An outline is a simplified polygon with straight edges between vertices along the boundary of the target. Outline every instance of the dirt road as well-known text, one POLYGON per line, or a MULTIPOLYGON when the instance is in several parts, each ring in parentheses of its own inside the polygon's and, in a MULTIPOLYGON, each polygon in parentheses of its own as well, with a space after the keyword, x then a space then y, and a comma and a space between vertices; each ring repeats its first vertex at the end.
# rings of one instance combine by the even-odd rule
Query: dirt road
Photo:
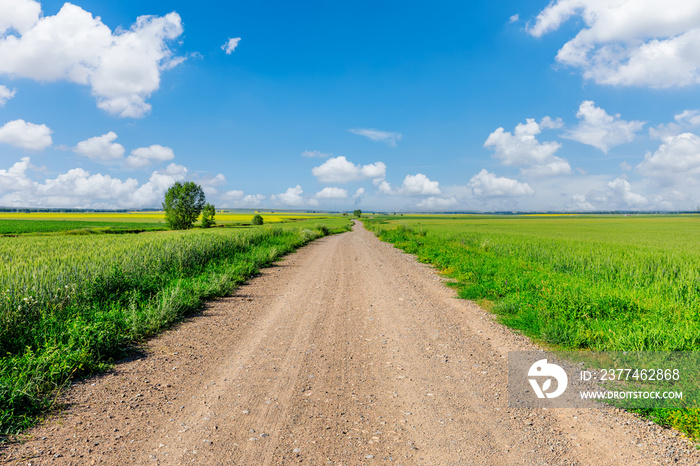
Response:
POLYGON ((535 349, 530 342, 495 323, 491 316, 470 302, 457 299, 432 269, 377 239, 358 224, 352 232, 315 241, 240 288, 234 296, 212 302, 203 314, 149 342, 141 358, 119 364, 111 373, 75 385, 64 398, 67 409, 27 435, 26 442, 3 449, 0 460, 36 464, 292 464, 569 464, 629 464, 700 463, 698 452, 677 434, 615 409, 524 410, 507 408, 507 351, 535 349))

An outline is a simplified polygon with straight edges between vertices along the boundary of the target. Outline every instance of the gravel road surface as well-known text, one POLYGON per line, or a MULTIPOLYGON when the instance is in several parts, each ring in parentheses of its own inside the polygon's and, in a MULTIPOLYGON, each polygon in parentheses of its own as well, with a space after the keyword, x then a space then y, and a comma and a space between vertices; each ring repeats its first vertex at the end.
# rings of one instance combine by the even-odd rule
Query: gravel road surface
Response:
POLYGON ((0 447, 0 461, 21 464, 329 464, 414 464, 437 465, 474 464, 700 464, 700 453, 676 432, 653 425, 632 414, 614 408, 537 410, 507 407, 507 353, 511 351, 539 349, 526 339, 494 322, 493 317, 473 303, 458 299, 434 270, 378 239, 358 223, 351 232, 318 240, 269 268, 229 297, 210 302, 204 312, 145 344, 141 356, 118 364, 111 372, 73 385, 60 400, 66 408, 26 434, 22 442, 0 447))

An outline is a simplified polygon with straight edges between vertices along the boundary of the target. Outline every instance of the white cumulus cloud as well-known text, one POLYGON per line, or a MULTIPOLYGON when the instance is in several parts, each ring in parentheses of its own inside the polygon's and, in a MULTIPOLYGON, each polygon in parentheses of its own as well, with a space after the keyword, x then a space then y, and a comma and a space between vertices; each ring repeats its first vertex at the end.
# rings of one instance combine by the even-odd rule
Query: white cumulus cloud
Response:
POLYGON ((564 121, 560 118, 552 119, 551 117, 547 116, 545 116, 541 121, 539 125, 541 128, 552 129, 556 129, 560 128, 564 126, 564 121))
POLYGON ((678 135, 665 138, 657 150, 653 153, 647 153, 642 162, 634 169, 639 173, 644 176, 655 180, 662 185, 682 185, 691 186, 696 184, 696 178, 700 176, 700 137, 691 133, 683 133, 678 135))
POLYGON ((572 196, 572 203, 570 209, 575 210, 588 211, 597 210, 602 211, 625 210, 637 210, 649 207, 650 203, 648 199, 642 195, 634 192, 630 183, 624 178, 618 177, 612 181, 608 182, 604 189, 592 190, 584 195, 579 194, 572 196))
POLYGON ((136 207, 160 207, 167 189, 176 182, 184 180, 188 171, 186 167, 171 162, 166 169, 153 172, 148 181, 130 194, 126 201, 122 201, 123 204, 136 207))
POLYGON ((559 142, 539 142, 536 137, 543 128, 557 128, 561 126, 561 121, 545 117, 539 124, 533 119, 527 119, 525 123, 518 124, 512 133, 507 131, 500 127, 490 134, 483 146, 493 148, 495 157, 501 161, 502 165, 523 167, 523 173, 527 175, 556 175, 567 174, 571 172, 571 167, 567 161, 554 155, 561 146, 559 142))
POLYGON ((244 196, 244 191, 240 190, 229 190, 225 195, 233 199, 242 199, 244 196))
POLYGON ((576 116, 580 121, 576 127, 566 132, 563 137, 596 147, 605 153, 612 147, 632 141, 636 133, 641 130, 645 123, 640 121, 628 121, 622 120, 619 114, 610 115, 603 109, 595 106, 594 101, 582 101, 576 116))
POLYGON ((260 194, 255 194, 253 195, 246 195, 242 198, 241 203, 242 205, 251 207, 254 206, 259 206, 263 200, 267 199, 264 195, 260 194))
POLYGON ((134 149, 126 160, 127 166, 134 169, 146 167, 146 166, 160 162, 171 160, 175 157, 173 150, 170 148, 156 144, 151 146, 134 149))
POLYGON ((314 198, 319 199, 345 199, 349 196, 347 190, 341 188, 335 187, 325 187, 314 195, 314 198))
POLYGON ((401 194, 409 196, 424 196, 437 195, 441 194, 438 181, 432 181, 426 176, 420 173, 413 175, 407 175, 405 178, 399 191, 401 194))
POLYGON ((688 130, 695 127, 700 126, 700 110, 684 110, 681 113, 674 115, 674 121, 666 124, 662 124, 649 128, 649 136, 653 139, 663 140, 669 137, 675 136, 688 130))
POLYGON ((41 5, 37 2, 33 0, 3 0, 0 4, 0 34, 4 34, 9 28, 21 33, 31 28, 37 22, 41 12, 41 5))
POLYGON ((52 145, 51 131, 49 127, 43 124, 39 125, 19 119, 8 122, 0 129, 0 143, 4 143, 16 147, 32 151, 40 151, 52 145))
MULTIPOLYGON (((84 202, 84 199, 91 199, 110 200, 128 197, 138 186, 137 180, 129 178, 125 181, 106 175, 98 174, 92 175, 88 172, 80 168, 74 168, 65 173, 58 176, 54 179, 48 179, 42 184, 37 186, 36 193, 42 197, 57 199, 72 199, 77 204, 84 202)), ((59 203, 66 206, 70 203, 59 203)), ((55 201, 49 203, 56 205, 55 201)))
POLYGON ((382 142, 391 147, 396 147, 398 141, 402 139, 402 133, 382 131, 377 129, 361 128, 355 128, 349 130, 351 133, 359 135, 367 138, 373 141, 382 142))
POLYGON ((416 204, 417 208, 426 210, 431 211, 435 211, 444 210, 454 206, 458 204, 458 200, 453 197, 445 198, 432 196, 421 200, 421 201, 416 204))
POLYGON ((352 197, 355 200, 359 199, 365 193, 365 189, 361 187, 357 189, 355 193, 352 197))
POLYGON ((183 30, 179 15, 173 12, 161 17, 153 16, 140 16, 130 29, 112 32, 99 18, 71 3, 65 3, 55 16, 42 16, 38 2, 31 0, 5 0, 0 8, 0 58, 0 74, 46 82, 63 80, 90 87, 99 107, 111 114, 123 117, 141 118, 152 108, 145 100, 160 87, 161 72, 183 61, 183 57, 175 57, 167 44, 181 35, 183 30), (8 1, 11 5, 7 12, 2 10, 8 1))
POLYGON ((266 196, 259 194, 250 194, 246 195, 243 190, 231 190, 225 193, 225 197, 228 201, 229 198, 232 202, 232 206, 240 208, 247 207, 256 207, 260 205, 266 198, 266 196))
POLYGON ((574 38, 567 42, 557 53, 556 60, 561 63, 582 69, 584 77, 600 84, 662 88, 690 85, 700 83, 700 56, 697 45, 700 40, 700 2, 684 0, 618 0, 614 1, 598 0, 555 0, 538 14, 535 24, 527 31, 536 38, 556 29, 573 16, 581 17, 585 25, 574 38))
POLYGON ((674 116, 674 120, 679 124, 685 125, 696 126, 700 125, 700 110, 684 110, 684 111, 674 116))
POLYGON ((318 178, 319 182, 324 183, 344 183, 364 179, 383 180, 386 175, 386 167, 384 163, 378 162, 362 166, 356 165, 349 161, 343 156, 333 158, 329 159, 321 165, 312 169, 312 174, 318 178))
POLYGON ((224 50, 227 55, 229 55, 234 52, 239 43, 241 39, 241 37, 237 37, 235 38, 230 38, 226 41, 227 42, 221 46, 222 50, 224 50))
POLYGON ((385 180, 381 180, 377 185, 377 189, 379 193, 384 194, 392 194, 393 192, 392 188, 390 183, 385 180))
POLYGON ((283 193, 272 195, 271 199, 283 205, 292 207, 296 207, 303 206, 305 202, 302 196, 303 190, 299 184, 294 187, 290 187, 283 193))
POLYGON ((482 169, 479 173, 473 176, 467 184, 468 188, 474 196, 483 198, 506 197, 531 196, 536 192, 526 183, 522 183, 514 179, 504 177, 500 177, 487 171, 486 169, 482 169))
POLYGON ((117 138, 117 134, 112 132, 103 135, 90 138, 84 141, 79 142, 73 150, 79 155, 87 157, 93 160, 104 161, 111 161, 120 159, 124 156, 125 150, 122 145, 114 142, 117 138))
POLYGON ((0 200, 0 204, 21 207, 80 207, 87 208, 99 205, 109 207, 125 206, 137 207, 131 203, 131 195, 138 187, 138 181, 131 178, 124 180, 101 174, 91 174, 86 170, 79 168, 70 169, 66 173, 60 174, 54 178, 46 179, 41 182, 32 181, 29 177, 28 172, 32 168, 29 157, 25 157, 8 170, 0 170, 0 192, 7 192, 0 200))
POLYGON ((226 184, 226 179, 223 174, 219 173, 218 175, 212 176, 197 177, 192 180, 201 186, 206 196, 214 196, 218 194, 218 187, 226 184))
POLYGON ((0 192, 14 191, 19 190, 26 190, 31 188, 34 184, 27 175, 27 172, 31 165, 29 157, 25 157, 8 169, 0 169, 0 192))
POLYGON ((11 90, 5 86, 4 85, 0 85, 0 107, 2 107, 6 104, 8 100, 12 99, 16 94, 16 90, 15 89, 11 90))
POLYGON ((0 205, 19 207, 59 207, 82 208, 157 208, 161 205, 165 192, 174 182, 184 180, 187 174, 187 168, 173 163, 164 169, 152 173, 147 182, 140 184, 135 178, 128 178, 124 180, 100 173, 94 174, 81 168, 73 168, 52 178, 35 181, 30 177, 30 170, 38 171, 31 165, 29 157, 25 157, 8 169, 0 169, 0 205))
POLYGON ((640 208, 648 204, 648 200, 642 195, 632 192, 632 188, 629 182, 625 179, 619 177, 608 183, 608 186, 613 193, 620 199, 621 199, 625 206, 632 208, 640 208))
POLYGON ((550 161, 540 164, 536 164, 526 168, 522 168, 521 171, 522 175, 530 177, 541 177, 561 175, 566 175, 571 173, 571 167, 567 161, 558 157, 553 157, 550 161))

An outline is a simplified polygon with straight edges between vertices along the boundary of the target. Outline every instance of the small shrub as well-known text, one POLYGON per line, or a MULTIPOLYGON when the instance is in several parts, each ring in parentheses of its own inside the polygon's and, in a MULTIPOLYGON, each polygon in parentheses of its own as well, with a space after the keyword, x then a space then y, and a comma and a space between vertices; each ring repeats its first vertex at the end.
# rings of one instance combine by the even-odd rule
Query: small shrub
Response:
POLYGON ((215 215, 216 211, 214 205, 207 203, 204 207, 202 213, 201 228, 209 228, 216 225, 215 219, 215 215))
POLYGON ((312 230, 308 229, 302 229, 300 233, 304 240, 304 241, 308 241, 314 239, 315 239, 316 235, 312 230))
POLYGON ((252 224, 255 225, 263 225, 264 222, 262 216, 258 214, 256 214, 252 219, 252 224))

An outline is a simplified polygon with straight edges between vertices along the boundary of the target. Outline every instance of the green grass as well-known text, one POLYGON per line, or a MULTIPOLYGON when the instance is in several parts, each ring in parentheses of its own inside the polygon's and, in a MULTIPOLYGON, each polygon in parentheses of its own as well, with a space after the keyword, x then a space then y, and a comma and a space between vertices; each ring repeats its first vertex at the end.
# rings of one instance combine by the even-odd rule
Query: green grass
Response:
POLYGON ((147 233, 138 235, 42 236, 4 237, 0 241, 0 437, 17 432, 31 425, 50 408, 57 393, 72 379, 103 370, 135 344, 155 334, 185 316, 199 310, 206 299, 227 294, 246 279, 288 252, 320 236, 348 229, 349 221, 337 218, 244 229, 218 229, 147 233))
MULTIPOLYGON (((700 217, 695 216, 507 217, 427 217, 390 217, 365 220, 367 227, 377 232, 380 238, 437 266, 456 281, 455 285, 461 297, 485 302, 499 317, 502 322, 553 348, 582 350, 693 351, 700 349, 700 217)), ((644 413, 662 423, 671 425, 700 438, 700 413, 695 410, 657 410, 644 413)))
POLYGON ((166 229, 164 223, 122 222, 79 221, 65 220, 6 220, 0 219, 0 235, 22 235, 31 234, 54 233, 60 232, 65 233, 69 232, 74 234, 107 233, 118 233, 124 231, 133 231, 162 230, 166 229))

